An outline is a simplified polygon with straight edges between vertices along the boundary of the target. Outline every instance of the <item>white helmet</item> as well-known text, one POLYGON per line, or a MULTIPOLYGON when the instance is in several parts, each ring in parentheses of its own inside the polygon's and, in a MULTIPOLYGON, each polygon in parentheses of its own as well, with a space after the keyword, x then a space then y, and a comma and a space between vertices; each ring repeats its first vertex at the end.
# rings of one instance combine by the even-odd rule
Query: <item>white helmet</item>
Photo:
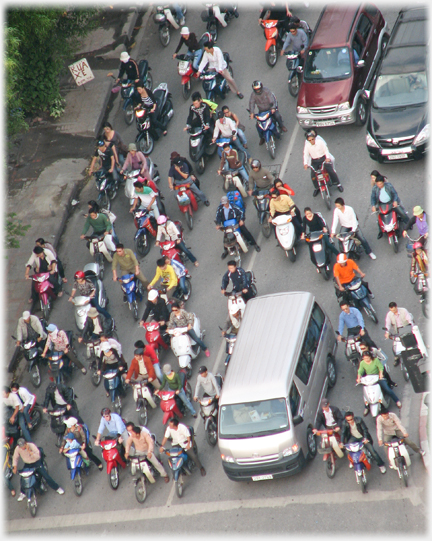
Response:
POLYGON ((148 296, 148 300, 151 301, 155 300, 159 295, 158 291, 154 289, 153 289, 149 291, 148 296))
POLYGON ((337 257, 337 263, 346 263, 347 261, 347 257, 345 253, 339 253, 337 257))

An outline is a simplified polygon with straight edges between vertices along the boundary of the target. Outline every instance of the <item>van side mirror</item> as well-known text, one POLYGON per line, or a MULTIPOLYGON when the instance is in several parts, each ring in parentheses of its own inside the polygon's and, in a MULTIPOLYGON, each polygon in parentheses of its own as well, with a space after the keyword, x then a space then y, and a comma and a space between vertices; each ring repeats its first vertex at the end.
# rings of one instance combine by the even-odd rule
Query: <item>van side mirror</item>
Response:
POLYGON ((303 417, 301 415, 297 415, 293 418, 293 422, 294 426, 296 426, 300 424, 304 421, 303 417))
POLYGON ((362 60, 359 60, 356 65, 357 68, 363 68, 365 64, 365 62, 362 58, 362 60))

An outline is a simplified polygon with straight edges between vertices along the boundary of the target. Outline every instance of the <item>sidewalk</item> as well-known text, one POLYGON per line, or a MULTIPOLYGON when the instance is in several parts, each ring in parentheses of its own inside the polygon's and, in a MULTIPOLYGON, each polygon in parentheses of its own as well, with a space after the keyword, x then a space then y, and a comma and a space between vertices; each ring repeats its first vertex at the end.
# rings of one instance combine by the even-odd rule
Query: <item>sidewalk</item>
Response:
POLYGON ((424 465, 428 474, 430 474, 430 458, 429 435, 429 430, 428 426, 429 422, 429 393, 423 393, 422 398, 420 410, 419 431, 420 448, 426 452, 423 458, 424 465), (425 403, 425 399, 426 401, 427 405, 425 403))
MULTIPOLYGON (((86 57, 96 78, 82 87, 76 87, 71 75, 62 82, 61 87, 66 103, 65 113, 57 121, 38 119, 23 136, 19 148, 13 152, 13 158, 8 165, 8 188, 7 213, 15 212, 24 225, 32 224, 24 237, 19 238, 20 248, 7 250, 6 268, 7 288, 6 320, 7 330, 5 336, 6 370, 10 367, 17 378, 19 361, 15 362, 15 342, 9 337, 16 332, 17 322, 23 311, 29 309, 30 286, 31 282, 24 279, 25 265, 33 250, 36 238, 42 237, 57 248, 71 209, 71 203, 86 182, 86 170, 94 150, 94 139, 99 133, 110 98, 116 98, 111 92, 114 80, 106 75, 109 71, 117 72, 119 65, 119 55, 131 42, 137 20, 145 7, 138 4, 134 7, 122 7, 117 14, 107 10, 108 24, 95 30, 84 39, 80 50, 75 59, 86 57)), ((150 9, 142 18, 141 27, 136 39, 142 36, 151 14, 150 9)), ((41 316, 36 306, 36 315, 41 316)))

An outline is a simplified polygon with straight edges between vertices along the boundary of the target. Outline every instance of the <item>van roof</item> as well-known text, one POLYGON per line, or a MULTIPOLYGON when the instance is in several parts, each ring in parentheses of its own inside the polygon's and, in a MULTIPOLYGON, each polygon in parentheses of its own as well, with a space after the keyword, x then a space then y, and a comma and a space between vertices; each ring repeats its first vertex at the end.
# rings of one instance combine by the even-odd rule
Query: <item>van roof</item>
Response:
POLYGON ((403 48, 409 46, 428 45, 428 34, 427 13, 425 7, 417 7, 415 8, 401 10, 392 33, 387 49, 399 47, 403 48))
POLYGON ((360 5, 347 3, 346 5, 331 5, 325 7, 317 24, 317 29, 312 39, 312 49, 331 47, 340 47, 345 46, 348 42, 351 29, 357 13, 360 9, 360 5))
POLYGON ((288 396, 290 375, 294 369, 293 362, 302 343, 305 327, 304 322, 311 312, 314 299, 314 295, 308 292, 283 292, 257 297, 248 301, 244 316, 224 383, 219 404, 230 404, 251 402, 256 398, 262 400, 288 396))

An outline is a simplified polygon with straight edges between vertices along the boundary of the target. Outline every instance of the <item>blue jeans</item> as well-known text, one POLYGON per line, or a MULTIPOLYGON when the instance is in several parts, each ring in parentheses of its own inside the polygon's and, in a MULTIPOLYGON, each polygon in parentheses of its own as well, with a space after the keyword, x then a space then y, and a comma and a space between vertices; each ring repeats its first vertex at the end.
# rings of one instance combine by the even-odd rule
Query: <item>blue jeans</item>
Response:
POLYGON ((196 258, 192 253, 186 246, 184 242, 185 241, 182 241, 176 245, 185 253, 192 263, 194 263, 198 260, 196 258))
POLYGON ((389 386, 387 380, 383 378, 379 380, 379 384, 384 394, 384 391, 395 403, 399 401, 399 399, 397 396, 389 386))
POLYGON ((23 414, 28 425, 31 421, 30 416, 29 414, 29 411, 32 406, 32 404, 28 404, 28 405, 24 407, 23 414))
POLYGON ((154 363, 156 364, 153 364, 154 369, 157 377, 160 383, 162 381, 163 377, 162 370, 161 372, 160 364, 158 363, 154 363))
MULTIPOLYGON (((239 128, 237 128, 237 134, 238 138, 242 144, 243 145, 247 144, 247 140, 243 131, 239 128)), ((246 152, 246 149, 245 150, 246 152)))
POLYGON ((181 399, 185 406, 190 412, 192 415, 196 415, 196 413, 191 402, 190 401, 187 397, 185 392, 183 388, 182 388, 179 393, 178 395, 180 399, 181 399))
POLYGON ((98 311, 100 313, 104 316, 109 319, 112 319, 112 316, 107 312, 105 308, 102 308, 99 304, 97 299, 96 298, 92 298, 90 301, 91 306, 95 307, 98 311))
POLYGON ((111 233, 112 235, 113 241, 116 245, 120 243, 120 242, 116 233, 114 229, 114 227, 112 224, 112 229, 111 233))
POLYGON ((179 278, 179 283, 180 287, 185 295, 186 293, 187 295, 188 291, 186 287, 186 276, 183 276, 179 278))
POLYGON ((340 253, 339 252, 335 246, 335 244, 331 242, 330 241, 329 235, 325 234, 323 238, 327 249, 331 252, 335 254, 336 256, 340 253))
MULTIPOLYGON (((358 227, 355 232, 355 236, 359 239, 367 255, 369 255, 372 251, 360 228, 361 227, 358 227)), ((342 227, 341 228, 340 232, 343 233, 352 231, 352 228, 342 227)))
POLYGON ((25 416, 23 412, 19 412, 18 415, 18 423, 21 429, 24 439, 28 442, 32 442, 32 439, 30 434, 25 416))
POLYGON ((29 466, 35 466, 46 481, 49 487, 53 489, 54 490, 58 490, 59 486, 48 473, 43 464, 43 462, 41 459, 36 462, 32 464, 29 464, 29 466))
POLYGON ((197 335, 193 328, 192 330, 187 331, 187 333, 205 352, 208 348, 207 347, 197 335))
POLYGON ((199 49, 193 52, 189 50, 186 56, 187 58, 191 59, 193 58, 192 66, 195 71, 198 71, 199 64, 201 60, 204 51, 203 49, 199 49))
POLYGON ((177 3, 173 3, 172 6, 173 9, 176 13, 176 15, 179 20, 179 23, 183 18, 184 16, 179 4, 177 3))

